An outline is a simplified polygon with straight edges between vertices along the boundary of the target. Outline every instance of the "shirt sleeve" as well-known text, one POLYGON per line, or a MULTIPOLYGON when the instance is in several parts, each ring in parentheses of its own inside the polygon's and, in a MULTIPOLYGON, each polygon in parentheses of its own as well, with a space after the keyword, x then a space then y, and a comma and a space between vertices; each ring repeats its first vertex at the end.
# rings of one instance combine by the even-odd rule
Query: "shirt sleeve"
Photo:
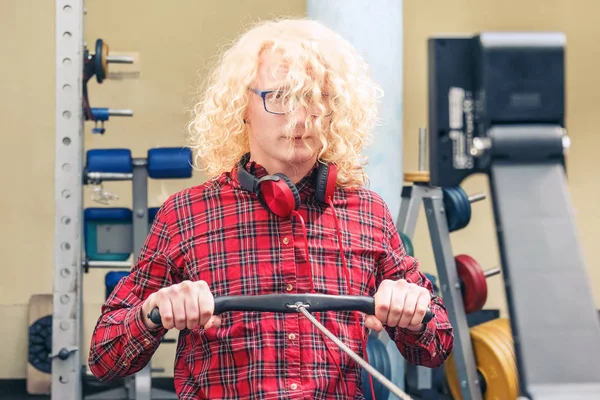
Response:
POLYGON ((169 226, 163 206, 158 211, 138 258, 129 275, 121 279, 101 309, 101 314, 93 331, 88 361, 92 373, 100 380, 106 382, 134 374, 147 365, 167 331, 162 327, 155 331, 149 330, 144 324, 141 313, 142 304, 150 294, 164 287, 181 282, 181 277, 170 256, 176 244, 169 230, 169 226))
POLYGON ((441 366, 449 356, 453 348, 454 342, 453 330, 445 307, 441 298, 433 293, 433 287, 430 281, 419 269, 418 261, 407 254, 392 219, 389 209, 385 206, 384 217, 383 253, 379 260, 377 279, 377 287, 384 279, 395 280, 403 279, 426 288, 431 294, 430 308, 435 317, 426 324, 424 331, 417 333, 402 328, 394 328, 386 327, 387 332, 394 341, 402 355, 412 364, 433 368, 441 366))

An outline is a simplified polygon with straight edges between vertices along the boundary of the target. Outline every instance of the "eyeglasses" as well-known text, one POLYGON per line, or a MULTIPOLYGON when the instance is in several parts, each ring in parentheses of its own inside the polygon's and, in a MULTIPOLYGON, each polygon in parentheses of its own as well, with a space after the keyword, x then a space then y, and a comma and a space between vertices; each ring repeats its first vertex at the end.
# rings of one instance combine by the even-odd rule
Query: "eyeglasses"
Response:
MULTIPOLYGON (((294 107, 285 97, 285 93, 283 91, 275 90, 260 90, 253 88, 248 89, 262 98, 265 111, 273 114, 282 115, 293 111, 294 107)), ((328 100, 326 94, 321 95, 323 96, 325 101, 321 104, 326 108, 322 110, 319 104, 316 104, 309 99, 307 110, 312 116, 319 116, 323 115, 325 117, 330 116, 333 112, 328 100)))

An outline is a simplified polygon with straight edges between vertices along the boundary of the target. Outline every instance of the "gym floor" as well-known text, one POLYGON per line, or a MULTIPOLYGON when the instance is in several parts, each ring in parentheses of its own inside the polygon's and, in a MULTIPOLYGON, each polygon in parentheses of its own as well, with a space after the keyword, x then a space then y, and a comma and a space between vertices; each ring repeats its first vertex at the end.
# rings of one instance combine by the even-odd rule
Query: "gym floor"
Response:
MULTIPOLYGON (((5 400, 51 400, 51 396, 41 395, 30 395, 26 393, 26 381, 24 380, 0 380, 0 399, 5 400)), ((165 378, 155 378, 153 381, 153 387, 165 390, 174 391, 171 379, 165 378)), ((96 385, 88 384, 84 385, 85 395, 91 394, 111 388, 119 386, 119 383, 108 385, 103 385, 101 388, 96 385)), ((417 397, 412 394, 413 400, 452 400, 451 397, 436 393, 430 396, 424 397, 417 397)))
MULTIPOLYGON (((45 395, 33 395, 27 394, 26 387, 26 379, 21 379, 19 380, 0 380, 0 399, 5 400, 50 400, 52 397, 45 395)), ((84 395, 88 395, 115 388, 122 387, 122 382, 118 381, 110 384, 101 384, 88 380, 83 386, 84 395)), ((174 392, 173 380, 168 378, 153 378, 153 388, 166 390, 174 392)))

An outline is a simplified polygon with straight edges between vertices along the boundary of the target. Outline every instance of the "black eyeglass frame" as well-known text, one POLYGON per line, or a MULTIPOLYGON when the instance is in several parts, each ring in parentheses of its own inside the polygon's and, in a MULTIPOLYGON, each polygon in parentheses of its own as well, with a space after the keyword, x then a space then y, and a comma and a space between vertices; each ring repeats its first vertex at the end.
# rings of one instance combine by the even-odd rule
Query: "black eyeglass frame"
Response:
MULTIPOLYGON (((267 106, 266 105, 266 96, 270 94, 270 93, 281 92, 280 90, 261 90, 254 88, 251 87, 247 89, 258 95, 262 98, 263 102, 263 106, 266 112, 277 115, 284 115, 288 113, 284 112, 275 112, 268 110, 267 106)), ((331 112, 323 116, 327 117, 333 114, 333 109, 331 112)), ((316 114, 311 113, 312 116, 318 117, 320 115, 316 114)), ((327 94, 322 94, 322 96, 327 96, 327 94)))

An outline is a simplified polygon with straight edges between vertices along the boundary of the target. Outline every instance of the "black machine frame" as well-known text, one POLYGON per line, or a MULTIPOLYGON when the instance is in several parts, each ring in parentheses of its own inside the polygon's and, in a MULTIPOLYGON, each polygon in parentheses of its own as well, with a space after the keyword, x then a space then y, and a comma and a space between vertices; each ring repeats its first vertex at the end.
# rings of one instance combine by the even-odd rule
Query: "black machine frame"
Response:
MULTIPOLYGON (((457 186, 472 174, 484 174, 488 177, 517 364, 521 397, 529 399, 591 399, 600 397, 600 325, 574 218, 574 210, 566 182, 565 155, 570 143, 565 127, 565 58, 566 38, 564 34, 553 32, 486 32, 471 36, 429 38, 428 45, 430 185, 440 187, 457 186)), ((473 398, 477 375, 458 368, 463 399, 473 398)))

